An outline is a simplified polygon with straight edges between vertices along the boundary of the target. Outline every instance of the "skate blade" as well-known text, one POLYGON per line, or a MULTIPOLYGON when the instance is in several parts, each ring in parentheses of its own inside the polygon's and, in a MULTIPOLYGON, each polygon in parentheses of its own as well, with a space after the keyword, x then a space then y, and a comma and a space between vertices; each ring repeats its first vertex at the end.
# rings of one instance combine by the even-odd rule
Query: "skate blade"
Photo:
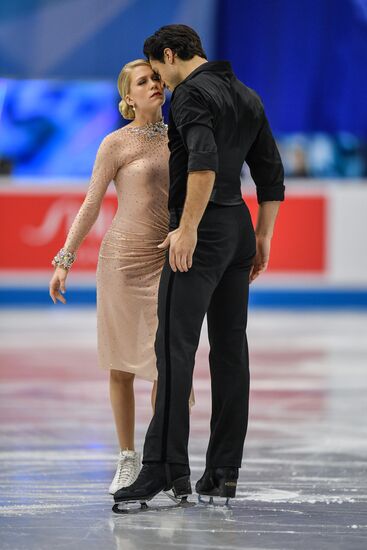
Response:
POLYGON ((228 497, 222 497, 216 496, 215 498, 215 502, 213 496, 206 496, 198 495, 198 500, 199 504, 203 504, 215 507, 230 507, 230 498, 228 497))
POLYGON ((142 512, 166 512, 178 508, 184 508, 191 507, 197 505, 193 502, 188 502, 186 499, 177 503, 169 505, 156 505, 152 504, 148 506, 146 503, 141 502, 140 508, 137 506, 134 507, 130 506, 126 506, 131 503, 120 503, 116 504, 112 507, 112 511, 116 514, 124 515, 133 514, 138 514, 142 512))
POLYGON ((120 502, 113 505, 112 510, 115 514, 124 514, 135 513, 148 510, 149 509, 148 505, 146 501, 140 501, 138 506, 138 501, 130 501, 126 502, 120 502), (136 504, 136 507, 131 505, 136 504))
POLYGON ((168 491, 163 491, 166 496, 178 505, 183 506, 183 507, 192 505, 193 504, 188 501, 188 495, 177 497, 172 493, 168 491))

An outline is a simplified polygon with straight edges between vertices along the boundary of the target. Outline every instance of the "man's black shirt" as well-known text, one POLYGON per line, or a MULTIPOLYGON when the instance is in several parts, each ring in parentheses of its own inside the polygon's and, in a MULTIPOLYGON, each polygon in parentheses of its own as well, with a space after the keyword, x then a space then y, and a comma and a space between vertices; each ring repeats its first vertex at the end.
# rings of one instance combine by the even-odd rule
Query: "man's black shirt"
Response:
POLYGON ((284 174, 282 162, 264 111, 262 103, 257 94, 236 78, 229 62, 223 61, 205 62, 187 76, 174 90, 172 95, 168 129, 169 147, 171 153, 169 162, 170 174, 169 209, 183 207, 186 195, 187 177, 189 172, 208 170, 216 172, 215 181, 210 201, 223 205, 234 205, 242 203, 240 173, 245 160, 248 165, 256 186, 258 202, 284 200, 284 174))

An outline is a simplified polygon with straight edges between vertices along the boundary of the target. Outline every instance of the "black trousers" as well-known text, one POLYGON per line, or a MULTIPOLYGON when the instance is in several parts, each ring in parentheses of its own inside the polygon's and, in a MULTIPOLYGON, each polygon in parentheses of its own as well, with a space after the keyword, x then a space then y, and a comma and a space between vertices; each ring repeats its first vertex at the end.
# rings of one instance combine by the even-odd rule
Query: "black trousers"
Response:
MULTIPOLYGON (((210 350, 209 358, 212 396, 211 433, 206 458, 207 467, 240 467, 248 420, 249 376, 248 351, 246 333, 249 279, 249 273, 256 250, 255 236, 249 212, 245 203, 234 206, 223 206, 209 203, 198 226, 198 241, 193 257, 193 264, 188 272, 172 272, 167 256, 161 276, 158 297, 158 326, 155 343, 155 349, 157 360, 158 380, 155 412, 148 429, 144 445, 143 462, 158 461, 168 463, 188 464, 189 401, 196 352, 205 313, 207 317, 210 350)), ((182 210, 171 211, 170 231, 178 227, 182 210)))

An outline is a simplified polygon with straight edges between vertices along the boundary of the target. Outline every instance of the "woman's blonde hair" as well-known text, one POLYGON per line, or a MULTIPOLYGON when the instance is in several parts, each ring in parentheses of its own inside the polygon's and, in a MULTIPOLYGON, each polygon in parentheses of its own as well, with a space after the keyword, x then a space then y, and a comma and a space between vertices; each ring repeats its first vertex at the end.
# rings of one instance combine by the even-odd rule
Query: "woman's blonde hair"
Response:
POLYGON ((118 90, 120 95, 122 99, 119 103, 119 110, 122 116, 126 119, 131 120, 135 118, 135 113, 132 107, 127 103, 125 99, 126 95, 130 92, 130 88, 131 80, 130 81, 131 72, 133 69, 139 66, 145 65, 150 67, 149 61, 142 59, 138 59, 127 63, 124 65, 118 77, 117 84, 118 90))

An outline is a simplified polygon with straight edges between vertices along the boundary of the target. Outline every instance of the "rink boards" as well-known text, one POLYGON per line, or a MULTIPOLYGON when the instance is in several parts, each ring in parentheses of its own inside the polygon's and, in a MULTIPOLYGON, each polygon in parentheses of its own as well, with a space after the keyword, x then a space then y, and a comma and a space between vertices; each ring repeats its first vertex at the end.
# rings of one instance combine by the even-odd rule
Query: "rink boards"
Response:
MULTIPOLYGON (((311 306, 330 307, 336 306, 367 307, 367 255, 363 253, 362 237, 367 233, 367 220, 365 213, 367 202, 367 188, 355 182, 317 182, 303 179, 302 183, 288 180, 286 200, 281 207, 272 244, 271 259, 268 271, 252 288, 252 305, 303 307, 311 306)), ((51 271, 50 261, 65 239, 66 234, 85 196, 86 183, 68 181, 45 187, 33 182, 5 183, 0 190, 0 229, 2 237, 0 263, 0 300, 2 304, 10 305, 30 299, 34 305, 42 305, 45 300, 44 288, 49 279, 51 271)), ((113 218, 117 204, 112 184, 102 204, 98 219, 78 252, 78 260, 73 267, 73 277, 68 284, 73 285, 76 303, 95 303, 94 276, 100 243, 113 218)), ((257 203, 253 188, 248 185, 244 190, 244 198, 256 223, 257 203)))

